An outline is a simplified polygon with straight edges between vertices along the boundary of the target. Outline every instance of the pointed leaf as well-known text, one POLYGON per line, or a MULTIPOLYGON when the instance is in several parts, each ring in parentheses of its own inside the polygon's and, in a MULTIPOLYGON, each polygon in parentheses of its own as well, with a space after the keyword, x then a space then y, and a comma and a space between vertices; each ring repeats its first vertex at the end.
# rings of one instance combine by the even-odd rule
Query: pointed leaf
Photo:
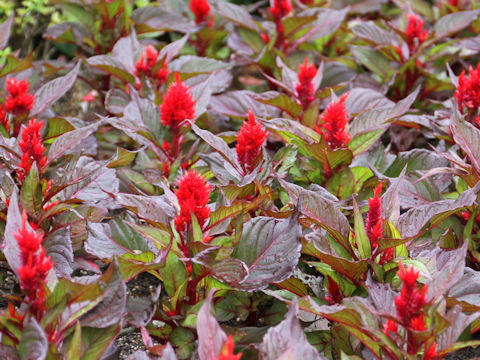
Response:
POLYGON ((32 317, 28 317, 24 323, 24 327, 18 350, 21 360, 42 360, 46 359, 48 347, 48 342, 47 337, 44 330, 40 326, 36 319, 32 317))
POLYGON ((10 35, 11 29, 13 22, 14 17, 14 13, 12 11, 12 14, 1 24, 0 25, 0 50, 2 50, 7 46, 10 35))
POLYGON ((74 84, 78 74, 80 67, 81 62, 78 62, 74 68, 70 72, 64 76, 54 79, 45 84, 36 91, 35 96, 35 100, 33 108, 30 112, 30 116, 34 116, 39 114, 45 110, 63 96, 74 84))
POLYGON ((281 282, 290 276, 298 262, 301 246, 299 240, 301 233, 301 228, 298 222, 298 212, 287 219, 281 220, 265 217, 256 217, 244 224, 242 235, 240 240, 232 256, 243 261, 248 266, 249 274, 245 280, 236 286, 241 289, 247 291, 252 291, 262 289, 266 287, 273 282, 281 282))
POLYGON ((135 86, 135 78, 126 68, 122 63, 112 56, 106 55, 97 55, 87 59, 86 62, 90 65, 94 67, 104 71, 118 78, 123 81, 135 86))
POLYGON ((316 349, 308 342, 302 327, 298 319, 298 304, 295 299, 290 305, 289 310, 285 316, 284 320, 276 326, 270 328, 264 337, 263 342, 259 345, 259 349, 262 359, 269 360, 276 360, 281 359, 285 360, 290 359, 317 360, 326 358, 320 355, 316 349))
POLYGON ((444 37, 454 32, 456 32, 468 26, 473 21, 478 18, 480 12, 478 9, 473 11, 461 11, 445 15, 441 18, 435 23, 434 28, 435 34, 437 39, 444 37))
POLYGON ((58 277, 63 277, 70 278, 70 276, 74 271, 73 267, 74 259, 72 243, 70 236, 70 228, 62 228, 44 237, 43 246, 47 255, 51 257, 54 264, 54 268, 58 277))
POLYGON ((115 324, 111 326, 106 328, 98 328, 86 327, 82 329, 82 338, 81 342, 82 346, 82 355, 81 359, 83 360, 100 359, 102 355, 107 349, 121 330, 121 324, 115 324))
POLYGON ((31 168, 26 177, 22 186, 20 196, 20 202, 24 210, 26 210, 29 215, 35 218, 39 217, 43 211, 42 205, 43 197, 42 188, 40 182, 38 171, 36 164, 37 163, 33 163, 31 168))
POLYGON ((218 322, 211 312, 211 304, 214 291, 211 291, 205 300, 198 314, 197 321, 197 330, 199 341, 198 351, 200 360, 209 360, 218 358, 223 345, 227 341, 227 337, 225 333, 221 328, 218 322))
MULTIPOLYGON (((10 203, 8 208, 7 219, 4 235, 4 244, 3 252, 5 256, 10 267, 18 277, 18 269, 23 265, 21 262, 20 249, 17 241, 13 233, 17 233, 22 226, 22 217, 18 205, 17 197, 17 193, 14 191, 10 199, 10 203)), ((26 226, 28 231, 33 231, 28 222, 26 226)))

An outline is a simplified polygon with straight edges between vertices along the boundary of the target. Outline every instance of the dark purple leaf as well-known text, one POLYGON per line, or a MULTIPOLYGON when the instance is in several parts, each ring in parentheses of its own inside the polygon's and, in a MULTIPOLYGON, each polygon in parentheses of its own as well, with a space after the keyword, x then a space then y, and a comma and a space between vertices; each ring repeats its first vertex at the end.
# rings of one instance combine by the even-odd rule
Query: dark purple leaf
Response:
POLYGON ((213 111, 220 113, 224 115, 233 117, 246 118, 248 113, 248 109, 252 109, 255 116, 260 117, 278 117, 281 111, 281 110, 273 106, 260 103, 253 99, 252 95, 256 94, 246 90, 239 90, 237 91, 231 91, 220 95, 212 96, 210 101, 210 105, 213 111))
POLYGON ((64 155, 69 151, 75 148, 85 141, 85 139, 98 129, 99 126, 102 125, 103 121, 98 122, 72 131, 67 132, 60 136, 56 138, 50 147, 48 152, 47 163, 48 164, 64 155))
POLYGON ((30 116, 38 115, 63 96, 74 84, 78 74, 80 67, 81 62, 78 62, 74 68, 70 72, 64 76, 55 79, 50 81, 38 89, 35 93, 35 100, 33 108, 30 112, 30 116))
POLYGON ((357 25, 352 28, 352 32, 359 37, 368 41, 376 45, 388 46, 395 42, 397 38, 393 32, 385 30, 378 26, 372 21, 364 21, 357 25))
POLYGON ((264 337, 263 342, 259 345, 259 349, 262 359, 268 360, 289 359, 317 360, 326 358, 320 355, 316 349, 308 342, 302 327, 298 319, 298 304, 295 299, 290 305, 289 310, 285 316, 284 320, 276 326, 270 328, 264 337))
POLYGON ((115 242, 115 241, 112 237, 110 226, 108 224, 100 223, 88 223, 87 227, 88 231, 88 236, 86 241, 84 245, 85 247, 85 251, 101 259, 109 259, 115 256, 124 254, 129 251, 115 242))
MULTIPOLYGON (((20 250, 16 239, 14 235, 22 226, 22 217, 19 209, 17 197, 17 193, 14 191, 10 198, 10 203, 8 209, 6 225, 4 234, 5 234, 3 245, 4 246, 3 251, 4 254, 10 267, 18 277, 18 269, 22 266, 20 254, 20 250)), ((28 222, 26 225, 28 231, 33 231, 28 222)))
POLYGON ((89 34, 85 27, 80 24, 76 22, 61 22, 63 23, 53 25, 47 29, 43 35, 44 38, 52 40, 56 42, 64 43, 68 43, 75 44, 81 47, 85 45, 83 41, 86 38, 90 38, 89 34))
POLYGON ((141 218, 157 222, 166 225, 168 225, 170 221, 176 214, 175 208, 166 200, 164 196, 153 196, 149 197, 145 196, 120 193, 115 198, 116 203, 130 210, 136 214, 141 218))
POLYGON ((125 108, 131 101, 130 96, 123 91, 119 89, 110 89, 107 93, 105 100, 105 106, 107 110, 113 114, 117 115, 123 113, 125 108))
POLYGON ((112 54, 115 59, 119 61, 132 73, 133 73, 135 69, 134 56, 140 51, 141 47, 134 29, 132 28, 131 33, 127 36, 122 38, 116 42, 112 50, 112 54))
POLYGON ((437 339, 437 352, 440 352, 440 350, 446 350, 454 345, 458 340, 463 331, 474 321, 480 317, 480 313, 477 311, 476 313, 469 315, 462 313, 462 308, 456 305, 448 310, 444 317, 449 321, 450 325, 446 330, 441 333, 437 339))
POLYGON ((444 37, 454 32, 456 32, 466 27, 473 21, 478 18, 480 12, 478 9, 473 11, 461 11, 445 15, 442 17, 435 23, 434 28, 435 34, 437 39, 444 37))
POLYGON ((397 227, 403 237, 407 237, 416 236, 428 222, 431 222, 433 226, 442 221, 442 220, 466 206, 471 206, 476 200, 480 184, 479 182, 475 187, 465 191, 455 200, 444 200, 438 201, 411 209, 400 216, 397 227))
POLYGON ((467 155, 471 162, 477 174, 480 174, 480 130, 471 124, 465 121, 457 109, 457 104, 455 100, 453 103, 453 115, 452 124, 450 128, 452 132, 454 140, 467 155))
POLYGON ((138 328, 142 326, 147 326, 151 321, 156 310, 156 304, 157 304, 161 289, 160 285, 155 292, 149 296, 135 296, 131 294, 127 297, 126 308, 126 312, 125 319, 127 323, 131 326, 138 328))
POLYGON ((21 359, 32 360, 42 360, 46 359, 48 347, 48 341, 45 332, 34 317, 29 316, 25 319, 24 324, 23 333, 20 342, 18 346, 18 351, 21 359))
POLYGON ((49 234, 48 236, 44 238, 43 245, 47 255, 51 257, 54 264, 54 268, 56 272, 57 276, 69 278, 73 271, 73 266, 74 258, 71 238, 70 237, 70 228, 64 228, 49 234))
POLYGON ((0 358, 7 360, 20 360, 20 358, 16 349, 10 346, 4 345, 5 344, 0 344, 0 358))
POLYGON ((119 323, 125 310, 126 302, 126 286, 119 270, 116 258, 110 266, 114 268, 114 272, 108 282, 102 283, 104 289, 101 302, 81 318, 81 322, 83 326, 99 328, 106 328, 115 324, 119 323))
POLYGON ((10 35, 12 25, 14 17, 14 13, 12 11, 12 14, 1 24, 0 25, 0 50, 2 50, 7 46, 10 35))
POLYGON ((131 18, 135 24, 135 28, 138 34, 149 32, 166 31, 176 31, 184 33, 190 33, 195 32, 196 27, 192 21, 178 13, 168 11, 159 7, 145 6, 137 9, 133 12, 131 18))
POLYGON ((456 303, 462 305, 464 311, 473 312, 480 310, 480 272, 474 270, 468 267, 465 267, 463 277, 448 291, 448 303, 456 303))
POLYGON ((170 63, 173 58, 178 55, 179 52, 181 51, 185 44, 188 39, 189 35, 188 34, 176 41, 170 43, 163 47, 159 53, 158 58, 163 60, 167 62, 168 63, 170 63))
POLYGON ((197 330, 199 342, 198 349, 199 360, 208 360, 217 359, 224 343, 227 341, 227 337, 225 333, 221 328, 218 322, 211 312, 211 304, 214 291, 211 291, 205 300, 198 314, 197 321, 197 330))
POLYGON ((118 60, 112 56, 106 55, 97 55, 87 59, 86 62, 90 65, 94 67, 104 71, 118 78, 123 81, 133 85, 135 85, 135 78, 128 70, 123 63, 118 60))
POLYGON ((245 263, 240 260, 236 259, 221 259, 223 260, 216 261, 212 267, 212 275, 216 278, 228 284, 241 283, 248 275, 248 268, 245 263))
POLYGON ((217 2, 216 5, 217 11, 221 16, 226 18, 240 26, 245 27, 256 32, 260 31, 258 26, 253 18, 244 7, 227 2, 217 2))
POLYGON ((291 275, 299 259, 301 247, 299 240, 301 233, 301 228, 298 222, 299 213, 295 213, 288 219, 279 220, 262 216, 254 218, 244 224, 241 238, 232 256, 243 261, 248 266, 249 274, 245 280, 241 283, 236 285, 237 288, 246 291, 252 291, 266 288, 270 283, 283 281, 291 275))

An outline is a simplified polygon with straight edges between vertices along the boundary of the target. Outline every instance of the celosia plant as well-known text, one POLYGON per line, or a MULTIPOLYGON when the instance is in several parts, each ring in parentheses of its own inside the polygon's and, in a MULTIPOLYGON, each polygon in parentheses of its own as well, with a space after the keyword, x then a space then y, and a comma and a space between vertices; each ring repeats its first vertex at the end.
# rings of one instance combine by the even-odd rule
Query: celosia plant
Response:
POLYGON ((417 52, 418 48, 426 39, 428 35, 428 30, 424 29, 424 21, 421 17, 416 14, 411 13, 406 16, 408 21, 407 26, 405 30, 405 34, 407 37, 407 43, 410 55, 412 55, 417 52))
POLYGON ((43 125, 43 121, 36 122, 35 119, 31 119, 26 127, 24 127, 21 136, 21 140, 19 140, 18 144, 22 152, 22 157, 18 167, 17 174, 21 182, 23 182, 33 163, 35 162, 40 171, 45 164, 47 159, 44 155, 45 149, 41 137, 41 130, 43 125))
POLYGON ((32 305, 34 313, 39 319, 42 315, 45 299, 43 284, 49 271, 54 265, 50 257, 46 256, 44 247, 42 246, 43 236, 39 233, 27 230, 27 215, 25 210, 22 215, 22 227, 14 234, 20 250, 20 258, 22 264, 18 270, 20 284, 27 297, 26 301, 32 305))
MULTIPOLYGON (((325 109, 323 114, 321 117, 323 130, 325 130, 324 135, 329 146, 333 149, 345 147, 350 140, 350 136, 346 130, 346 127, 349 120, 348 113, 345 107, 345 101, 349 93, 345 93, 337 100, 331 101, 325 109)), ((322 133, 321 129, 317 126, 315 131, 322 133)))
MULTIPOLYGON (((190 0, 190 1, 189 5, 192 12, 195 16, 195 20, 196 24, 200 24, 208 21, 210 13, 210 7, 207 0, 190 0)), ((211 26, 212 25, 213 17, 211 17, 209 21, 209 26, 211 26)))
POLYGON ((308 64, 308 58, 306 57, 303 64, 299 64, 298 81, 296 88, 296 95, 297 99, 302 105, 305 109, 314 99, 314 84, 311 82, 317 73, 317 70, 314 64, 308 64))
POLYGON ((7 78, 7 90, 9 94, 6 98, 5 103, 5 110, 9 113, 15 115, 22 114, 31 110, 35 99, 33 95, 28 92, 29 88, 29 83, 25 80, 17 81, 15 77, 11 79, 7 78))
POLYGON ((475 70, 471 65, 469 68, 469 75, 465 76, 465 70, 463 70, 458 78, 458 85, 455 94, 458 104, 459 110, 463 113, 467 113, 468 120, 473 123, 480 123, 480 116, 478 112, 480 107, 480 63, 478 63, 475 70))
POLYGON ((203 227, 210 214, 210 210, 207 205, 208 203, 211 189, 211 185, 206 183, 205 178, 193 170, 186 173, 177 181, 178 188, 175 192, 180 206, 180 213, 175 219, 176 230, 180 232, 187 230, 191 223, 191 215, 194 214, 201 228, 203 227))
POLYGON ((263 145, 269 133, 263 129, 260 122, 256 122, 256 119, 251 109, 248 109, 248 121, 243 123, 243 125, 238 133, 236 149, 238 160, 243 169, 246 173, 250 173, 258 164, 259 157, 262 151, 263 145))

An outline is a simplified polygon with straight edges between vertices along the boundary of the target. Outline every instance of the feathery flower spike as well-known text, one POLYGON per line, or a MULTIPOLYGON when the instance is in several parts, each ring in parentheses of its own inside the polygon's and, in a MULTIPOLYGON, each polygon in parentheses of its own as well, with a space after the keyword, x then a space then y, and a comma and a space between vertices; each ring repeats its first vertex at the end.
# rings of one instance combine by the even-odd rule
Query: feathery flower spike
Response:
POLYGON ((478 63, 476 69, 471 66, 469 68, 469 75, 465 77, 465 70, 462 71, 458 79, 458 85, 455 94, 460 112, 464 113, 464 108, 467 108, 469 119, 472 123, 473 120, 480 124, 480 116, 478 113, 480 106, 480 63, 478 63))
POLYGON ((308 64, 308 59, 309 58, 305 57, 304 64, 299 64, 298 80, 299 82, 296 87, 296 92, 297 98, 305 109, 314 99, 314 86, 312 82, 313 79, 317 73, 317 70, 314 64, 308 64))
POLYGON ((10 124, 8 120, 7 116, 4 110, 2 105, 0 103, 0 122, 5 128, 8 134, 10 130, 10 124))
POLYGON ((182 82, 177 71, 175 74, 175 81, 169 85, 166 95, 163 96, 163 102, 161 105, 161 121, 164 126, 177 127, 186 119, 193 119, 195 116, 195 112, 194 108, 195 102, 193 99, 188 87, 182 82))
POLYGON ((271 2, 270 12, 276 20, 278 20, 284 17, 289 14, 292 10, 293 9, 292 5, 289 0, 273 0, 273 5, 271 2))
POLYGON ((209 199, 211 189, 211 185, 206 183, 205 178, 193 170, 187 172, 184 176, 177 181, 178 188, 175 192, 180 206, 180 214, 175 219, 175 224, 178 232, 185 230, 191 221, 191 212, 195 215, 200 226, 203 227, 210 214, 210 210, 207 206, 209 199))
POLYGON ((18 166, 17 174, 21 182, 23 182, 31 167, 34 161, 37 165, 38 169, 40 169, 46 164, 46 156, 44 156, 45 148, 42 142, 40 132, 43 125, 43 121, 36 122, 33 118, 28 123, 27 127, 23 126, 23 130, 18 144, 22 152, 22 157, 19 165, 18 166))
POLYGON ((139 75, 140 73, 144 73, 145 75, 150 76, 151 74, 151 69, 155 63, 157 59, 158 55, 158 53, 154 47, 152 46, 154 45, 149 45, 147 46, 146 46, 145 50, 141 55, 140 59, 137 62, 135 66, 136 68, 136 74, 139 75))
MULTIPOLYGON (((190 2, 189 6, 192 12, 195 16, 195 20, 196 24, 200 24, 207 21, 208 18, 210 13, 210 7, 207 0, 190 0, 190 2)), ((211 26, 211 23, 208 25, 211 26)))
POLYGON ((45 250, 42 245, 43 239, 42 235, 33 231, 28 231, 27 226, 27 214, 23 210, 22 217, 22 227, 14 235, 17 241, 20 251, 20 256, 22 265, 18 270, 21 288, 27 295, 29 301, 43 303, 44 299, 43 289, 40 282, 44 281, 48 273, 54 264, 50 257, 46 257, 45 250))
POLYGON ((326 131, 325 138, 329 146, 333 149, 344 147, 350 141, 350 135, 345 130, 347 124, 349 120, 347 111, 345 107, 345 101, 349 93, 345 93, 336 101, 330 102, 324 111, 322 117, 323 123, 323 127, 326 131))
POLYGON ((383 237, 382 219, 381 214, 382 211, 381 198, 380 194, 382 189, 383 183, 381 183, 374 189, 374 197, 368 200, 369 205, 369 209, 367 214, 366 227, 366 232, 371 244, 374 248, 378 247, 378 240, 383 237))
POLYGON ((243 125, 238 132, 236 149, 238 160, 240 164, 246 173, 250 173, 254 169, 257 164, 256 162, 262 150, 262 147, 269 133, 263 129, 260 122, 257 123, 254 114, 250 108, 248 111, 248 121, 243 123, 243 125))
POLYGON ((407 26, 405 30, 405 34, 408 38, 407 43, 409 50, 410 55, 413 55, 417 50, 421 43, 425 41, 428 35, 428 30, 423 30, 424 24, 424 20, 419 16, 415 14, 408 14, 407 17, 408 22, 407 26))
POLYGON ((29 83, 25 80, 17 81, 15 77, 11 79, 7 78, 6 82, 7 84, 6 89, 9 94, 6 98, 5 104, 4 104, 6 112, 16 115, 24 113, 32 109, 35 97, 32 94, 28 93, 29 83))

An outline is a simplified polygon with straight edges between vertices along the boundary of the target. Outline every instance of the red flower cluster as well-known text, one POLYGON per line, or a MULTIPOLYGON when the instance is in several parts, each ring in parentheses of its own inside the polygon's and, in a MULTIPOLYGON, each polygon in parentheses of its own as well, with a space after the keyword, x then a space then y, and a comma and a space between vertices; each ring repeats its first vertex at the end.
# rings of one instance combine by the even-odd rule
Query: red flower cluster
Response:
POLYGON ((424 20, 419 16, 415 14, 408 14, 407 16, 408 22, 407 27, 405 30, 405 34, 408 38, 407 43, 410 55, 414 54, 417 50, 420 44, 424 42, 428 35, 428 30, 423 30, 424 24, 424 20))
POLYGON ((293 9, 292 5, 289 0, 273 0, 273 3, 269 9, 275 20, 278 20, 284 17, 289 14, 292 10, 293 9))
MULTIPOLYGON (((234 343, 232 335, 228 335, 228 337, 227 341, 223 346, 222 350, 217 360, 238 360, 241 358, 242 354, 243 353, 239 353, 235 355, 233 354, 234 348, 234 343)), ((217 359, 212 359, 215 360, 217 359)))
POLYGON ((369 209, 367 214, 366 229, 367 235, 371 243, 374 248, 378 247, 378 240, 383 237, 383 230, 382 223, 383 219, 381 216, 382 209, 381 200, 380 194, 382 189, 383 183, 381 183, 374 189, 374 197, 368 200, 369 205, 369 209))
POLYGON ((475 116, 476 116, 475 122, 480 123, 480 115, 478 115, 478 110, 480 107, 480 62, 475 70, 471 65, 469 68, 469 76, 465 76, 465 70, 462 71, 458 79, 458 84, 457 88, 455 92, 455 97, 457 98, 459 110, 464 114, 464 108, 467 108, 470 121, 473 121, 475 116))
MULTIPOLYGON (((423 317, 423 309, 427 302, 426 294, 428 286, 424 285, 420 291, 416 284, 420 272, 413 267, 406 269, 400 261, 399 263, 399 270, 397 274, 402 281, 403 285, 402 289, 399 295, 395 298, 395 302, 399 324, 406 330, 407 350, 408 354, 416 354, 424 343, 417 341, 414 331, 426 331, 426 323, 423 317)), ((436 343, 431 344, 429 348, 425 342, 425 350, 424 359, 434 359, 436 355, 435 349, 436 343)), ((398 324, 389 319, 387 323, 384 327, 384 333, 388 335, 389 332, 398 333, 398 324)))
MULTIPOLYGON (((152 45, 148 45, 145 49, 145 53, 142 53, 140 58, 136 64, 136 76, 140 75, 142 73, 149 77, 152 77, 151 70, 156 62, 158 57, 158 53, 152 45)), ((162 68, 158 72, 155 76, 158 82, 159 86, 163 84, 167 79, 169 72, 169 70, 167 66, 167 62, 165 61, 162 68)))
POLYGON ((22 152, 22 156, 17 173, 19 180, 23 182, 33 163, 35 161, 39 170, 46 164, 46 156, 44 156, 45 148, 42 142, 40 132, 43 125, 43 121, 35 122, 35 119, 31 119, 26 127, 24 127, 21 135, 21 139, 18 144, 22 152))
POLYGON ((26 293, 28 300, 40 307, 44 301, 44 293, 42 283, 45 279, 48 273, 54 264, 50 257, 46 257, 45 250, 42 245, 43 239, 42 235, 33 231, 28 231, 26 226, 27 220, 27 214, 23 210, 22 219, 22 227, 14 235, 18 243, 22 265, 18 270, 21 288, 26 293))
POLYGON ((5 110, 11 114, 16 115, 24 113, 32 109, 35 97, 32 94, 28 93, 29 83, 25 80, 17 81, 15 77, 12 79, 7 78, 7 84, 6 88, 9 94, 6 98, 5 105, 5 110))
POLYGON ((328 277, 328 284, 327 288, 328 288, 329 295, 325 296, 325 298, 329 303, 333 304, 337 304, 341 302, 343 298, 343 294, 339 285, 329 276, 328 277))
POLYGON ((193 99, 188 87, 182 82, 177 71, 175 74, 175 82, 171 83, 167 90, 167 94, 163 96, 163 102, 161 106, 161 121, 164 126, 168 126, 178 128, 185 119, 193 119, 195 116, 195 112, 194 108, 195 102, 193 99))
MULTIPOLYGON (((189 5, 192 12, 195 16, 195 20, 196 24, 200 24, 201 23, 206 22, 209 17, 210 11, 210 7, 207 0, 190 0, 190 4, 189 5)), ((212 26, 213 18, 212 16, 207 26, 212 26)))
POLYGON ((299 82, 296 87, 296 95, 298 100, 302 105, 305 109, 314 99, 314 86, 312 82, 313 79, 317 73, 317 70, 314 64, 308 65, 308 58, 306 57, 303 65, 299 64, 298 80, 299 82))
POLYGON ((254 169, 257 164, 257 161, 262 149, 263 144, 268 136, 268 132, 263 129, 260 122, 257 123, 254 115, 251 109, 248 109, 248 122, 244 122, 238 133, 236 149, 238 160, 240 164, 246 173, 250 173, 254 169))
MULTIPOLYGON (((345 101, 349 93, 346 93, 340 97, 338 101, 332 101, 326 108, 321 118, 323 121, 323 127, 326 131, 325 138, 329 146, 333 149, 344 147, 350 141, 350 135, 345 130, 347 124, 349 120, 347 111, 345 107, 345 101)), ((316 127, 317 132, 321 133, 320 129, 316 127)))
POLYGON ((207 206, 211 189, 211 185, 207 184, 204 177, 198 174, 194 171, 188 171, 177 183, 179 188, 175 191, 180 207, 180 214, 175 219, 175 223, 176 227, 179 232, 185 230, 186 226, 191 222, 191 214, 194 214, 200 226, 203 227, 210 214, 210 210, 207 206))

